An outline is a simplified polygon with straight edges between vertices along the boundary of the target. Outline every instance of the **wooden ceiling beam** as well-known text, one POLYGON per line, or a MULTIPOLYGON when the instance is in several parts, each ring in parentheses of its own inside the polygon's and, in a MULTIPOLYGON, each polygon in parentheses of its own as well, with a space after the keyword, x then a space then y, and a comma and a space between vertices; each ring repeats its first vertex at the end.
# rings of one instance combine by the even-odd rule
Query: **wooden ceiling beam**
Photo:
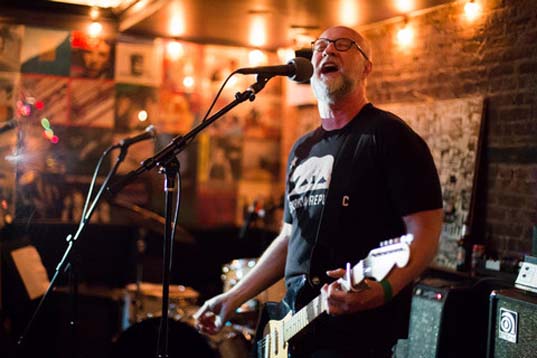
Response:
POLYGON ((151 16, 155 13, 160 10, 170 2, 167 0, 139 0, 132 5, 124 11, 119 15, 118 28, 119 32, 123 32, 128 30, 140 22, 147 18, 151 16))

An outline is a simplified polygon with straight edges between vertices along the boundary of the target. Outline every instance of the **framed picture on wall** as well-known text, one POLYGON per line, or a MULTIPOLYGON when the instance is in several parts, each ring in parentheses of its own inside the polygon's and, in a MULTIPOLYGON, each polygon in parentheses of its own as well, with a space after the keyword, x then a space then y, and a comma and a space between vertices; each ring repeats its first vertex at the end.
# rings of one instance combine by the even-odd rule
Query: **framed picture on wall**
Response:
POLYGON ((112 79, 114 74, 115 42, 110 39, 95 37, 91 37, 80 31, 73 31, 71 35, 71 61, 70 76, 79 78, 112 79))
POLYGON ((120 83, 128 83, 156 87, 160 86, 162 79, 162 49, 159 41, 156 40, 151 42, 141 43, 118 42, 116 48, 115 71, 115 80, 120 83))
POLYGON ((71 58, 71 49, 70 32, 40 28, 30 27, 25 28, 21 59, 21 72, 26 73, 35 73, 68 77, 70 72, 71 58))
POLYGON ((242 173, 242 179, 250 181, 276 181, 279 177, 280 164, 279 160, 280 156, 280 144, 278 141, 262 139, 255 139, 249 138, 244 141, 243 150, 242 173))
POLYGON ((158 120, 158 90, 152 87, 126 84, 116 84, 115 113, 114 128, 119 131, 136 130, 143 129, 158 120))
POLYGON ((431 151, 440 179, 442 190, 444 214, 444 220, 438 252, 432 265, 455 271, 457 264, 457 241, 462 237, 463 226, 470 224, 472 192, 477 189, 474 185, 475 168, 478 157, 478 145, 483 113, 484 97, 473 97, 424 103, 407 103, 378 105, 383 109, 394 113, 399 116, 415 130, 427 143, 431 151))

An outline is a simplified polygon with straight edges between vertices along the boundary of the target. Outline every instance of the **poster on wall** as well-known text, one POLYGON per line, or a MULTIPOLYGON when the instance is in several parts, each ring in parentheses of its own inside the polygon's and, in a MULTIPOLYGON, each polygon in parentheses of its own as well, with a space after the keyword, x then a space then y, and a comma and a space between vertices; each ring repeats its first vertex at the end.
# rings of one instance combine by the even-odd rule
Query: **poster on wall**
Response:
POLYGON ((71 100, 70 115, 70 121, 72 125, 79 126, 113 128, 114 124, 114 104, 115 100, 114 91, 115 87, 113 81, 100 79, 96 80, 92 79, 72 79, 70 85, 70 96, 71 100))
POLYGON ((114 126, 116 130, 122 131, 135 130, 142 130, 158 119, 158 89, 151 87, 126 84, 117 84, 115 88, 116 90, 116 98, 114 126))
POLYGON ((14 25, 0 24, 0 71, 7 72, 18 72, 20 68, 20 59, 22 43, 22 39, 24 31, 24 27, 21 25, 14 25))
MULTIPOLYGON (((203 65, 203 74, 204 84, 203 88, 210 88, 208 93, 211 100, 224 82, 228 75, 239 68, 248 66, 248 50, 243 48, 222 46, 207 46, 204 48, 203 65)), ((246 90, 250 83, 249 76, 239 75, 234 75, 227 84, 222 93, 222 99, 226 101, 233 99, 236 92, 246 90)))
POLYGON ((198 203, 196 207, 197 211, 197 220, 199 224, 209 227, 231 225, 235 224, 235 214, 237 202, 237 181, 240 176, 240 160, 242 152, 242 148, 241 143, 242 137, 238 136, 220 136, 207 133, 198 137, 197 142, 198 158, 197 195, 198 203))
POLYGON ((262 139, 249 139, 244 140, 243 150, 242 173, 242 179, 252 181, 270 182, 278 180, 280 175, 280 144, 278 141, 262 139))
POLYGON ((4 122, 14 119, 15 109, 15 98, 17 91, 17 87, 20 78, 19 74, 15 73, 4 72, 0 72, 0 126, 4 122))
POLYGON ((242 175, 242 167, 243 133, 243 129, 238 116, 233 114, 228 113, 213 123, 199 139, 199 180, 203 182, 208 181, 213 181, 234 182, 240 179, 242 175))
POLYGON ((239 180, 241 176, 242 142, 241 138, 228 136, 229 137, 210 137, 209 154, 207 181, 214 181, 224 183, 230 183, 239 180))
POLYGON ((455 270, 457 261, 457 241, 461 236, 463 227, 469 214, 470 202, 473 186, 475 163, 477 159, 478 143, 483 110, 483 97, 472 97, 459 99, 439 101, 428 103, 387 104, 378 106, 398 115, 406 122, 427 142, 432 154, 439 174, 442 190, 444 213, 444 220, 438 252, 434 262, 435 266, 455 270))
POLYGON ((192 95, 178 93, 165 89, 161 89, 159 97, 159 106, 160 112, 157 118, 153 122, 159 132, 170 133, 184 134, 191 130, 194 124, 195 118, 195 114, 192 107, 192 95))
MULTIPOLYGON (((240 68, 269 65, 279 63, 277 56, 271 53, 267 53, 259 50, 249 50, 244 48, 223 46, 207 46, 204 48, 203 65, 203 88, 209 88, 210 100, 215 95, 229 75, 240 68)), ((222 99, 227 103, 234 98, 236 93, 244 91, 256 82, 256 75, 247 75, 235 74, 228 81, 222 92, 222 99)), ((280 95, 282 91, 282 78, 277 76, 269 80, 265 87, 256 97, 256 102, 261 98, 280 95)))
POLYGON ((70 71, 71 49, 70 33, 66 31, 62 31, 31 27, 26 27, 25 29, 21 57, 21 72, 26 73, 35 73, 62 76, 69 76, 70 71))
POLYGON ((157 87, 162 83, 162 47, 159 40, 148 43, 136 43, 118 42, 116 46, 115 73, 115 78, 116 82, 134 84, 157 87))
POLYGON ((30 110, 31 117, 23 120, 33 120, 35 125, 41 127, 39 121, 43 118, 47 118, 52 125, 62 125, 68 123, 68 89, 69 79, 60 77, 32 74, 23 74, 21 77, 21 90, 18 100, 27 105, 30 110))
POLYGON ((272 95, 267 95, 265 96, 259 95, 255 101, 247 103, 239 111, 243 119, 244 135, 249 138, 270 139, 276 140, 280 138, 281 134, 282 121, 281 100, 280 96, 272 95))
POLYGON ((70 77, 87 78, 113 79, 114 72, 115 42, 109 39, 94 37, 90 37, 86 34, 80 31, 75 31, 71 33, 71 62, 70 77))

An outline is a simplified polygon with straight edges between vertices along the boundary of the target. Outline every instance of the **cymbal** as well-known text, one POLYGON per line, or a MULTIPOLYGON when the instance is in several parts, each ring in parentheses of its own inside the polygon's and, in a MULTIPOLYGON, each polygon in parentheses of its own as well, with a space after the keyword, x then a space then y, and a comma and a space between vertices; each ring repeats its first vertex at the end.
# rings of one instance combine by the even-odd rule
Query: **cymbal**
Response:
MULTIPOLYGON (((130 214, 135 214, 136 221, 140 226, 149 228, 163 235, 164 234, 165 218, 162 216, 150 210, 124 200, 116 198, 111 201, 112 204, 128 210, 130 214), (145 220, 140 220, 141 218, 145 220)), ((193 236, 186 230, 177 224, 174 239, 175 241, 192 244, 196 241, 193 236)))
MULTIPOLYGON (((199 298, 199 293, 195 290, 193 288, 181 285, 169 285, 169 298, 174 299, 187 299, 191 300, 199 298)), ((153 283, 145 282, 141 282, 140 285, 140 291, 142 295, 149 296, 158 297, 162 297, 162 284, 153 283)), ((137 287, 136 283, 132 283, 126 286, 129 292, 137 292, 137 287)))

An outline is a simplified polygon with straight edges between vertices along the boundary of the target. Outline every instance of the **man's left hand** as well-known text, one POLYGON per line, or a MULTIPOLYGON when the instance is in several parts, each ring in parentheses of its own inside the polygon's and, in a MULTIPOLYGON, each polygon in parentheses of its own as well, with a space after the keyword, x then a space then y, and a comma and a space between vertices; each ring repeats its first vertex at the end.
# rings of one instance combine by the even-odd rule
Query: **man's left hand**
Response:
MULTIPOLYGON (((357 292, 352 291, 346 292, 336 280, 330 284, 326 284, 322 287, 321 292, 322 298, 326 304, 328 314, 336 316, 337 315, 348 314, 375 308, 384 304, 384 292, 382 286, 376 281, 365 279, 366 288, 357 292)), ((337 279, 344 276, 345 270, 341 268, 336 270, 326 271, 329 277, 337 279)))

